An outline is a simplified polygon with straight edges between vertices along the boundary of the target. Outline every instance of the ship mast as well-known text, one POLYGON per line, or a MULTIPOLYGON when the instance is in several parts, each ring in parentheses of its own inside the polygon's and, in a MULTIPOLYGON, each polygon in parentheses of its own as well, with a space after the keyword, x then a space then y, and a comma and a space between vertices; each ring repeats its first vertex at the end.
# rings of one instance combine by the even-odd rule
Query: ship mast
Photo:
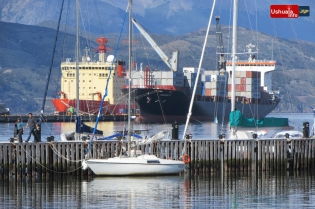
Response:
POLYGON ((131 115, 131 104, 130 106, 131 98, 131 77, 132 59, 132 0, 129 0, 129 78, 128 95, 128 136, 127 134, 128 140, 128 149, 129 155, 130 157, 130 153, 131 133, 131 123, 130 119, 131 115))
POLYGON ((216 4, 216 0, 213 1, 212 9, 211 11, 209 20, 206 34, 204 43, 200 60, 197 74, 193 91, 191 98, 188 115, 187 116, 186 122, 183 134, 182 139, 185 140, 184 148, 184 152, 186 148, 186 141, 185 139, 186 133, 192 112, 192 109, 194 101, 195 94, 199 77, 201 68, 202 66, 203 59, 206 46, 208 37, 210 30, 211 23, 214 10, 215 4, 216 4))
POLYGON ((78 128, 77 128, 80 123, 79 108, 79 59, 78 61, 79 57, 79 14, 78 16, 79 10, 79 5, 78 7, 79 2, 78 1, 80 0, 76 0, 76 42, 75 51, 76 69, 76 124, 76 135, 75 137, 78 141, 79 137, 78 128))
MULTIPOLYGON (((232 59, 231 84, 231 114, 232 112, 232 115, 235 110, 235 80, 236 56, 237 42, 236 44, 237 38, 237 21, 238 13, 237 15, 238 5, 238 0, 234 0, 233 11, 233 21, 232 40, 232 59)), ((230 138, 236 138, 236 131, 234 127, 232 127, 231 130, 230 138)))

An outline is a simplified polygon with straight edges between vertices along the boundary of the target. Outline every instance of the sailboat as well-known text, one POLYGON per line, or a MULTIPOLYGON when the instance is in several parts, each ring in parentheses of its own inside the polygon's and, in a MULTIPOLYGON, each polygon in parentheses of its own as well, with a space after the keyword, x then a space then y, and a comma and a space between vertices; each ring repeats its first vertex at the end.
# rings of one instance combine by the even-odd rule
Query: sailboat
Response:
MULTIPOLYGON (((111 158, 105 159, 87 159, 81 162, 84 169, 88 167, 97 175, 109 175, 113 176, 132 175, 156 175, 177 174, 184 171, 185 167, 185 163, 183 161, 177 160, 162 159, 157 157, 154 155, 142 154, 140 150, 134 150, 135 146, 132 146, 131 135, 131 127, 130 120, 131 114, 130 109, 130 80, 129 83, 128 110, 128 152, 126 152, 122 149, 117 151, 119 151, 119 156, 111 158)), ((131 78, 132 54, 132 0, 129 0, 128 6, 129 10, 129 78, 131 78)))

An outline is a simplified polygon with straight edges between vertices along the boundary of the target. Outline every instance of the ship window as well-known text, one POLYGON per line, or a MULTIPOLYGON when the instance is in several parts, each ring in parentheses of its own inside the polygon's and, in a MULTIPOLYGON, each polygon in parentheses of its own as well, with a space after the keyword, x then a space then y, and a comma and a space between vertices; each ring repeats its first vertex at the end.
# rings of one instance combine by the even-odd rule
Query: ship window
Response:
POLYGON ((91 87, 88 88, 91 89, 91 87))
POLYGON ((105 76, 108 77, 108 74, 106 72, 105 76))
POLYGON ((93 88, 96 89, 96 87, 93 88))
POLYGON ((81 82, 85 82, 85 80, 84 80, 81 82))
POLYGON ((103 71, 105 68, 106 67, 102 67, 103 71))
POLYGON ((63 81, 67 82, 67 80, 65 80, 63 81))
POLYGON ((91 82, 91 80, 88 81, 91 82))
POLYGON ((88 68, 91 69, 91 67, 88 68))

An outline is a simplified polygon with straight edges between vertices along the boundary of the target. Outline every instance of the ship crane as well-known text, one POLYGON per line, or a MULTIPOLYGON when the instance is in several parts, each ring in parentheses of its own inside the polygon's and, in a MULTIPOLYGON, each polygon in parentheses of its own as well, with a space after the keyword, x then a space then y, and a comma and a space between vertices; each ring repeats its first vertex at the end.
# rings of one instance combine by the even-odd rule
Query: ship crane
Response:
POLYGON ((138 22, 134 19, 132 19, 133 24, 134 24, 141 33, 146 39, 153 48, 161 58, 172 71, 176 72, 178 67, 178 57, 179 51, 177 50, 173 52, 172 57, 170 60, 161 49, 150 36, 138 22))
POLYGON ((217 53, 218 66, 218 70, 224 70, 225 73, 226 69, 226 61, 224 53, 224 49, 223 42, 222 34, 220 20, 220 16, 217 16, 215 17, 216 21, 216 34, 217 46, 217 50, 216 55, 217 53))

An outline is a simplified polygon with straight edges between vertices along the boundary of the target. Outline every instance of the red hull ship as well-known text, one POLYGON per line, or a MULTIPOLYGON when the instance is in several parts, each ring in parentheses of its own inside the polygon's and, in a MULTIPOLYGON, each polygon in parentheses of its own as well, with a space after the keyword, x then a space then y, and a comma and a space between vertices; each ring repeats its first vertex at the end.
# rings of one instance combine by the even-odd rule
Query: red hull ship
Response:
MULTIPOLYGON (((106 48, 105 43, 107 43, 109 39, 102 37, 95 40, 99 43, 98 54, 99 59, 96 61, 91 59, 90 50, 86 48, 85 50, 85 54, 79 62, 79 69, 80 77, 79 86, 80 90, 79 101, 79 108, 80 114, 97 114, 101 105, 102 95, 100 92, 103 92, 106 85, 108 86, 107 95, 103 104, 103 110, 102 114, 108 114, 115 115, 126 114, 126 110, 127 98, 123 96, 121 92, 122 86, 126 83, 125 76, 126 76, 125 69, 125 61, 119 60, 115 60, 113 55, 106 56, 106 48), (108 79, 109 75, 111 79, 108 79)), ((67 58, 66 61, 61 63, 61 69, 62 73, 61 80, 61 90, 56 94, 61 96, 51 100, 56 110, 56 114, 71 112, 76 108, 76 63, 72 62, 70 58, 67 58)), ((135 108, 133 104, 133 108, 135 108)))

